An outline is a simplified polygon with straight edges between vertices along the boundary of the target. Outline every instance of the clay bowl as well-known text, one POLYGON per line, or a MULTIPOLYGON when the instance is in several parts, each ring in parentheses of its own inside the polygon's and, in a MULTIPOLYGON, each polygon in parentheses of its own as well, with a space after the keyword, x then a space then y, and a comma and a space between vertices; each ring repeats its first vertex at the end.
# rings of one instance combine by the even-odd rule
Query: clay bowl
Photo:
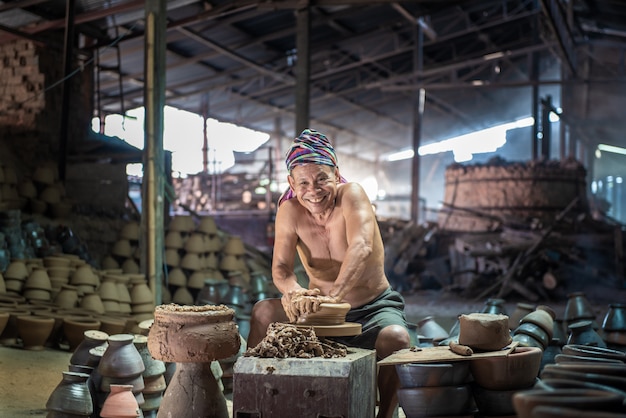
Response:
POLYGON ((599 357, 590 357, 573 355, 565 354, 557 354, 555 357, 555 363, 559 364, 562 363, 572 363, 599 364, 625 364, 619 360, 603 358, 599 357))
POLYGON ((563 354, 597 358, 618 360, 626 363, 626 353, 619 351, 606 348, 597 347, 593 346, 577 345, 564 345, 562 349, 563 354))
POLYGON ((469 372, 470 368, 469 361, 459 361, 450 363, 413 363, 399 364, 395 366, 398 377, 400 381, 400 388, 406 388, 440 386, 456 386, 466 383, 469 376, 469 372))
POLYGON ((415 388, 401 388, 397 391, 399 403, 403 410, 407 418, 419 418, 427 416, 452 416, 467 415, 475 411, 475 406, 469 385, 461 385, 459 386, 419 387, 415 388))
POLYGON ((625 402, 626 400, 626 391, 607 385, 587 381, 583 380, 573 379, 547 378, 549 379, 538 379, 535 388, 540 389, 549 390, 569 388, 578 388, 600 390, 616 393, 622 397, 625 402))
POLYGON ((582 411, 573 408, 549 406, 538 406, 533 409, 533 418, 569 418, 573 417, 584 418, 623 418, 625 414, 621 413, 605 412, 595 410, 591 411, 582 411))
POLYGON ((487 389, 496 390, 507 390, 524 388, 529 387, 533 384, 538 375, 543 352, 540 348, 534 347, 516 347, 512 353, 507 356, 478 358, 474 359, 470 362, 470 369, 475 381, 478 385, 487 389))
POLYGON ((621 390, 626 391, 626 377, 583 372, 570 370, 559 365, 553 364, 549 364, 545 366, 540 375, 541 379, 563 379, 583 381, 610 386, 621 390))
POLYGON ((568 407, 581 410, 615 411, 622 406, 622 397, 614 393, 604 391, 588 389, 557 389, 549 391, 533 389, 531 390, 518 392, 513 397, 513 403, 516 411, 519 418, 534 418, 533 410, 538 406, 568 407))
POLYGON ((518 389, 506 390, 492 390, 481 387, 475 383, 471 386, 474 399, 480 412, 481 416, 497 417, 498 416, 508 416, 515 415, 515 411, 512 400, 514 394, 520 390, 518 389))
POLYGON ((613 364, 611 363, 595 364, 585 363, 577 362, 579 363, 572 362, 570 363, 560 363, 555 366, 560 367, 570 370, 586 373, 591 373, 607 375, 618 376, 626 376, 626 364, 621 363, 617 363, 613 364))
POLYGON ((302 324, 317 325, 332 325, 343 324, 345 321, 345 316, 351 307, 349 303, 321 303, 318 312, 310 313, 300 318, 298 322, 302 324))

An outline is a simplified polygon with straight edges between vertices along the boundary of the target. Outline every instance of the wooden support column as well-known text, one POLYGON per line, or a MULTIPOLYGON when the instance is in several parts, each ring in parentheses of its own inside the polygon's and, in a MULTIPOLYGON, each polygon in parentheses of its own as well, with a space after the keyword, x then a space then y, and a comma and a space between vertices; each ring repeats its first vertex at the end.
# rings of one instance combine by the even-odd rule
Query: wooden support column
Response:
POLYGON ((148 283, 155 297, 155 304, 161 304, 162 298, 163 257, 164 203, 164 185, 165 171, 163 141, 165 93, 165 70, 166 0, 147 0, 145 4, 145 53, 144 70, 145 76, 144 99, 145 113, 144 166, 142 212, 143 249, 142 254, 142 267, 148 279, 148 283))
MULTIPOLYGON (((420 163, 419 148, 421 144, 421 138, 425 100, 425 90, 421 88, 414 93, 414 114, 412 136, 412 144, 414 153, 412 161, 412 174, 411 178, 412 182, 411 205, 411 219, 415 224, 419 223, 420 183, 420 163)), ((421 73, 423 61, 423 27, 415 25, 414 29, 415 39, 414 62, 414 68, 417 75, 421 73)))
POLYGON ((309 128, 310 114, 310 10, 307 2, 306 6, 296 11, 297 29, 297 37, 296 46, 297 50, 296 71, 296 85, 295 96, 296 111, 295 136, 297 137, 304 129, 309 128))
POLYGON ((62 98, 59 144, 58 170, 60 180, 64 183, 66 176, 67 151, 69 124, 70 105, 72 77, 71 77, 74 48, 75 6, 75 0, 67 0, 66 5, 65 30, 64 63, 64 76, 62 98))

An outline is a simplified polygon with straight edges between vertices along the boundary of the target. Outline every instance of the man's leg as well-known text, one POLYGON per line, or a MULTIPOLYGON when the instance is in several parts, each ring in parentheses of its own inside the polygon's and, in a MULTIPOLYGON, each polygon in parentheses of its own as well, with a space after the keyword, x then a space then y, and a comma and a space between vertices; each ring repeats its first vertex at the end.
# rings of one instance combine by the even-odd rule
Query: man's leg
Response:
MULTIPOLYGON (((380 400, 378 418, 392 418, 395 409, 398 403, 397 395, 397 391, 400 385, 395 368, 395 366, 381 366, 378 371, 378 389, 380 400)), ((382 359, 390 355, 399 350, 410 347, 410 337, 407 330, 403 327, 398 325, 391 325, 382 329, 377 338, 375 347, 378 359, 382 359)))
POLYGON ((250 331, 248 337, 247 344, 248 348, 253 348, 261 342, 266 335, 267 329, 270 324, 274 322, 289 322, 281 303, 281 299, 267 299, 259 301, 255 304, 252 310, 250 324, 250 331))

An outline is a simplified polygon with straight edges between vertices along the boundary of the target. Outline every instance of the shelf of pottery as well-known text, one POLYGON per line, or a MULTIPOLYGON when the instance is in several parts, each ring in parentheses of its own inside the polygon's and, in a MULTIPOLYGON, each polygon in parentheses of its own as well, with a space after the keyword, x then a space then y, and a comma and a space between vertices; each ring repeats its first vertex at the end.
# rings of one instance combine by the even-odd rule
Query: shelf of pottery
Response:
POLYGON ((56 163, 52 162, 45 162, 38 166, 32 173, 19 177, 15 169, 11 165, 0 164, 0 210, 21 210, 26 213, 42 215, 55 219, 64 219, 71 213, 72 203, 65 193, 65 189, 59 179, 56 163))
POLYGON ((0 344, 32 350, 39 350, 49 347, 73 351, 83 338, 83 332, 90 329, 100 330, 112 335, 124 332, 136 333, 139 322, 153 318, 154 304, 153 296, 142 274, 124 273, 120 270, 96 269, 77 256, 68 254, 60 254, 39 259, 12 260, 6 270, 0 274, 0 344))
MULTIPOLYGON (((270 260, 260 256, 244 243, 241 237, 228 234, 219 229, 213 217, 207 215, 196 219, 190 215, 179 215, 172 218, 164 234, 164 266, 162 292, 162 304, 172 303, 183 305, 223 304, 233 309, 243 337, 247 338, 250 311, 254 302, 270 297, 277 297, 279 294, 270 279, 270 260)), ((139 270, 138 240, 140 232, 138 223, 132 222, 125 225, 120 232, 118 240, 114 243, 110 254, 102 260, 102 267, 106 269, 119 269, 126 274, 136 274, 139 270)))

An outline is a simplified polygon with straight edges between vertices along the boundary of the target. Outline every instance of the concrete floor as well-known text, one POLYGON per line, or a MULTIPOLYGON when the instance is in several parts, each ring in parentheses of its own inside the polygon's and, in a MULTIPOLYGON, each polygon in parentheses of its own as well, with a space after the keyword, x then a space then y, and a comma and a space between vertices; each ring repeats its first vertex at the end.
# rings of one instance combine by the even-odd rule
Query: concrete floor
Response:
MULTIPOLYGON (((49 395, 61 380, 61 372, 67 370, 71 353, 67 351, 48 349, 41 351, 27 351, 20 348, 0 347, 0 418, 46 417, 45 405, 49 395)), ((441 291, 423 291, 404 296, 407 303, 406 310, 408 321, 415 323, 427 316, 433 316, 438 323, 449 330, 459 314, 481 311, 485 301, 474 301, 463 299, 454 294, 441 291)), ((600 321, 608 308, 608 303, 626 301, 626 292, 622 290, 590 290, 588 294, 600 321)), ((558 316, 562 316, 565 306, 565 301, 553 303, 546 303, 556 311, 558 316)), ((512 313, 518 301, 511 300, 506 303, 507 312, 512 313)), ((400 411, 400 418, 405 415, 400 411)))

